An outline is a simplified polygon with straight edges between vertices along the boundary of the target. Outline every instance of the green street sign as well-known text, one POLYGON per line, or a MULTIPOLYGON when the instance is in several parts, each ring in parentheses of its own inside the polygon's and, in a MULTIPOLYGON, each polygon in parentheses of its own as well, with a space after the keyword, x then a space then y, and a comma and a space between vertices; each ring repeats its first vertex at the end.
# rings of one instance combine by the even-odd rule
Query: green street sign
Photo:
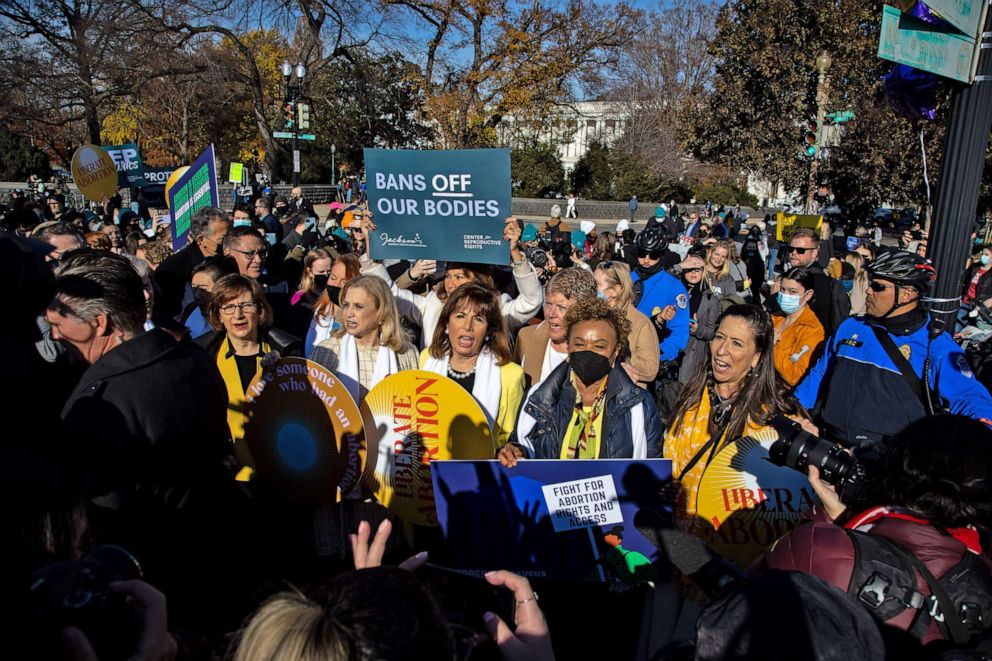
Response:
POLYGON ((926 5, 943 19, 961 31, 967 36, 974 38, 978 35, 984 2, 977 0, 926 0, 926 5))
POLYGON ((976 46, 975 40, 953 32, 949 32, 903 14, 898 10, 885 4, 883 11, 878 57, 933 73, 940 76, 966 83, 971 82, 973 56, 976 46))
POLYGON ((855 112, 852 110, 846 110, 826 114, 825 117, 826 121, 835 124, 844 123, 855 119, 855 112))
POLYGON ((316 137, 314 134, 302 133, 298 135, 298 139, 300 140, 309 141, 315 141, 316 137))
POLYGON ((290 139, 294 136, 292 132, 273 132, 273 138, 280 139, 290 139))

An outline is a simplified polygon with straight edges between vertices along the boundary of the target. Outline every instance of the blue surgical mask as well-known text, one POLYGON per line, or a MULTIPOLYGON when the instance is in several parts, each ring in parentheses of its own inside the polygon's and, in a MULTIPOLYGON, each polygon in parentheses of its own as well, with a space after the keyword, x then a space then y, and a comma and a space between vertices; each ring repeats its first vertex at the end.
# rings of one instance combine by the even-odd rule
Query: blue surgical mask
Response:
POLYGON ((237 219, 233 221, 233 227, 250 227, 252 223, 251 220, 243 219, 237 219))
POLYGON ((599 299, 604 301, 608 301, 608 297, 606 296, 605 292, 598 290, 597 290, 596 294, 599 299))
POLYGON ((983 254, 980 257, 980 261, 983 266, 988 266, 992 261, 992 257, 988 256, 990 255, 983 254))
POLYGON ((802 304, 800 295, 789 295, 779 291, 777 298, 780 309, 787 314, 791 314, 799 310, 802 304))

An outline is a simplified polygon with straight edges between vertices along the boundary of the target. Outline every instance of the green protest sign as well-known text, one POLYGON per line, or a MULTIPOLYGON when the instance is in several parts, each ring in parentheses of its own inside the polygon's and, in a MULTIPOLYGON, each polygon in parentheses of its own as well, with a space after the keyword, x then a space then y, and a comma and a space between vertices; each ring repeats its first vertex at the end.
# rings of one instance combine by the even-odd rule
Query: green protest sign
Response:
POLYGON ((114 163, 118 173, 118 188, 135 187, 144 187, 146 184, 143 165, 137 145, 132 143, 103 147, 114 163))

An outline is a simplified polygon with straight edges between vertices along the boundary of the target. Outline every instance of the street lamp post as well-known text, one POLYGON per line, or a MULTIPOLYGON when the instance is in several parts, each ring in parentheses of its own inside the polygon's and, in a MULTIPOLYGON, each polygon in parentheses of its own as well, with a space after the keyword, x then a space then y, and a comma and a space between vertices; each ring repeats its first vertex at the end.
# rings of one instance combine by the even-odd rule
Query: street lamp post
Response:
POLYGON ((335 189, 335 201, 337 200, 338 190, 338 183, 335 165, 336 144, 332 143, 331 147, 332 167, 332 183, 335 189))
MULTIPOLYGON (((305 67, 301 61, 294 68, 288 61, 284 61, 280 68, 285 81, 285 104, 293 103, 294 113, 297 109, 297 103, 302 96, 303 81, 306 71, 305 67), (295 85, 289 84, 295 71, 297 81, 295 85)), ((294 187, 299 185, 300 171, 300 156, 298 138, 299 131, 298 120, 294 118, 292 125, 293 174, 292 181, 294 187)))
MULTIPOLYGON (((818 75, 818 80, 816 94, 816 124, 821 136, 823 136, 823 129, 829 92, 829 79, 828 72, 832 63, 832 58, 828 52, 822 51, 815 60, 815 69, 818 75)), ((806 205, 807 213, 814 213, 814 198, 817 187, 817 182, 819 163, 822 153, 822 144, 818 144, 817 150, 810 163, 806 205)), ((820 137, 820 143, 824 140, 820 137)))

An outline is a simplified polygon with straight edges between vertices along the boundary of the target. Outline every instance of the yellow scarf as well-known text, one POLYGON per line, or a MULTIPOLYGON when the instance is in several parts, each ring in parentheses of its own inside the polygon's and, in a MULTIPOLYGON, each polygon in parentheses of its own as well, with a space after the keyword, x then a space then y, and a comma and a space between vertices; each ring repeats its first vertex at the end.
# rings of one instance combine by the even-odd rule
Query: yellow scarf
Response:
MULTIPOLYGON (((216 363, 226 387, 228 395, 228 402, 227 419, 233 443, 237 443, 244 438, 244 428, 247 418, 245 413, 246 403, 245 391, 242 387, 241 380, 237 365, 230 343, 229 338, 225 337, 217 353, 216 363)), ((256 360, 256 377, 261 370, 260 363, 262 357, 271 350, 268 344, 260 341, 260 352, 256 360)), ((241 469, 236 477, 237 481, 248 481, 253 471, 249 466, 241 469)))

